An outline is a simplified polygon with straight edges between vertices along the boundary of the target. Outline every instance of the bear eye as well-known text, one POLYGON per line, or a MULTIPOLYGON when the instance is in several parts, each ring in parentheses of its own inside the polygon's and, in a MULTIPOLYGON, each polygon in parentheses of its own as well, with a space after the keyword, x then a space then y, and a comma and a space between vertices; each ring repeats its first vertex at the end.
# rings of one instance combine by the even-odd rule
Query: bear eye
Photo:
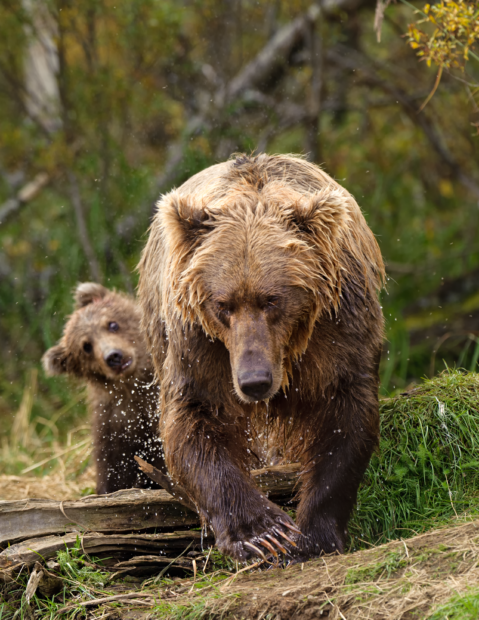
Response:
POLYGON ((226 326, 229 326, 229 320, 233 312, 231 306, 223 302, 217 302, 217 312, 219 320, 226 326))
POLYGON ((118 323, 114 322, 109 322, 108 327, 109 331, 113 332, 117 332, 119 328, 119 327, 118 323))
POLYGON ((91 343, 87 342, 86 341, 83 345, 83 350, 87 353, 91 353, 92 351, 92 347, 91 343))
POLYGON ((266 308, 269 309, 274 309, 278 308, 278 304, 279 298, 276 296, 271 296, 266 299, 266 308))

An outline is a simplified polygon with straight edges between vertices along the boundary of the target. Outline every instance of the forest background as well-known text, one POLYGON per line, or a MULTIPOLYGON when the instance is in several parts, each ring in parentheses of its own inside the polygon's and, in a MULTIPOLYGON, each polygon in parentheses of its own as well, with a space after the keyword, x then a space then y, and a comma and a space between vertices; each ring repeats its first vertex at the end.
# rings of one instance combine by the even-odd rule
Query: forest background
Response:
POLYGON ((238 152, 301 153, 324 168, 355 196, 379 242, 387 266, 388 282, 381 299, 388 326, 381 371, 383 396, 398 392, 425 376, 433 376, 447 365, 477 370, 479 351, 479 110, 478 103, 479 61, 473 45, 478 35, 477 2, 410 5, 406 0, 390 5, 364 0, 260 0, 134 0, 116 3, 112 0, 25 0, 0 2, 0 412, 0 435, 5 449, 1 460, 6 473, 20 471, 22 458, 9 462, 5 451, 10 435, 26 448, 26 435, 37 447, 50 438, 57 446, 71 429, 85 422, 84 393, 75 382, 44 376, 39 362, 44 351, 58 340, 72 305, 71 291, 78 282, 91 280, 134 293, 137 277, 135 271, 157 197, 204 168, 238 152), (448 39, 438 26, 441 9, 456 23, 448 39), (461 22, 464 7, 470 15, 461 22))

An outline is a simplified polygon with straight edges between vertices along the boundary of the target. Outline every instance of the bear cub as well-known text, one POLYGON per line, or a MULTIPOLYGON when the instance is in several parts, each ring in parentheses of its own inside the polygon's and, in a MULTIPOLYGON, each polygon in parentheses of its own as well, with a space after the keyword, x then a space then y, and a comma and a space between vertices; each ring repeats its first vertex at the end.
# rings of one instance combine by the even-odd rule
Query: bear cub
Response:
POLYGON ((161 443, 157 433, 159 416, 157 406, 159 389, 155 383, 152 362, 140 329, 140 311, 134 300, 126 295, 109 290, 100 284, 88 282, 77 285, 74 295, 75 310, 67 320, 61 340, 44 354, 42 361, 46 373, 51 376, 66 373, 80 378, 86 382, 92 426, 94 457, 97 469, 96 480, 96 493, 103 494, 134 487, 145 488, 159 488, 139 470, 133 456, 138 455, 159 469, 164 470, 161 443))

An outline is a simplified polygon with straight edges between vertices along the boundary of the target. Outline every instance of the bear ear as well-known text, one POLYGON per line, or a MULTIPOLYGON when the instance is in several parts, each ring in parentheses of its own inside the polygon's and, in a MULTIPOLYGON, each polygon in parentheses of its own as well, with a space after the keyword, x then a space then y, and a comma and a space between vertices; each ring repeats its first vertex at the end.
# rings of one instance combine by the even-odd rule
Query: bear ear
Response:
POLYGON ((85 282, 79 284, 74 291, 75 309, 79 309, 95 301, 104 298, 110 291, 100 284, 92 282, 85 282))
POLYGON ((310 196, 303 197, 293 205, 292 219, 299 231, 311 234, 317 238, 318 243, 322 237, 328 243, 335 241, 341 236, 351 219, 349 202, 350 197, 343 189, 332 186, 326 186, 318 192, 310 196))
POLYGON ((61 345, 57 345, 52 347, 46 351, 42 358, 42 362, 45 372, 49 377, 66 373, 66 368, 67 354, 65 348, 61 345))
POLYGON ((157 203, 158 209, 158 216, 161 222, 163 228, 173 246, 180 246, 186 242, 189 245, 197 240, 200 234, 207 231, 211 224, 210 219, 210 214, 207 209, 202 206, 194 205, 187 197, 181 196, 176 192, 172 192, 157 203))

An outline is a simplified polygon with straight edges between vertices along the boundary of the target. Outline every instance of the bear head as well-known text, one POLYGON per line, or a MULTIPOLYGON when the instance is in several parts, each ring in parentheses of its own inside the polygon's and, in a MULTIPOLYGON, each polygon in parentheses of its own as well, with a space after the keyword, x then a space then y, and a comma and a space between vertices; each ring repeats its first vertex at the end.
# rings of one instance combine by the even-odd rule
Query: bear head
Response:
POLYGON ((145 343, 140 331, 140 318, 139 311, 134 301, 126 296, 109 290, 99 284, 89 282, 79 284, 74 292, 75 310, 66 323, 63 335, 59 343, 48 350, 41 359, 45 370, 49 376, 67 373, 92 381, 104 382, 122 380, 140 373, 147 364, 146 359, 145 343))
POLYGON ((184 323, 199 324, 209 338, 221 340, 229 352, 234 389, 241 402, 267 400, 288 384, 293 362, 301 356, 306 349, 315 324, 325 312, 331 317, 340 308, 342 280, 363 265, 365 285, 377 290, 383 268, 378 246, 352 196, 317 167, 299 158, 261 155, 253 158, 244 157, 214 166, 194 176, 182 186, 161 199, 140 264, 140 299, 142 303, 144 327, 153 352, 158 345, 159 319, 171 324, 175 317, 184 323))

